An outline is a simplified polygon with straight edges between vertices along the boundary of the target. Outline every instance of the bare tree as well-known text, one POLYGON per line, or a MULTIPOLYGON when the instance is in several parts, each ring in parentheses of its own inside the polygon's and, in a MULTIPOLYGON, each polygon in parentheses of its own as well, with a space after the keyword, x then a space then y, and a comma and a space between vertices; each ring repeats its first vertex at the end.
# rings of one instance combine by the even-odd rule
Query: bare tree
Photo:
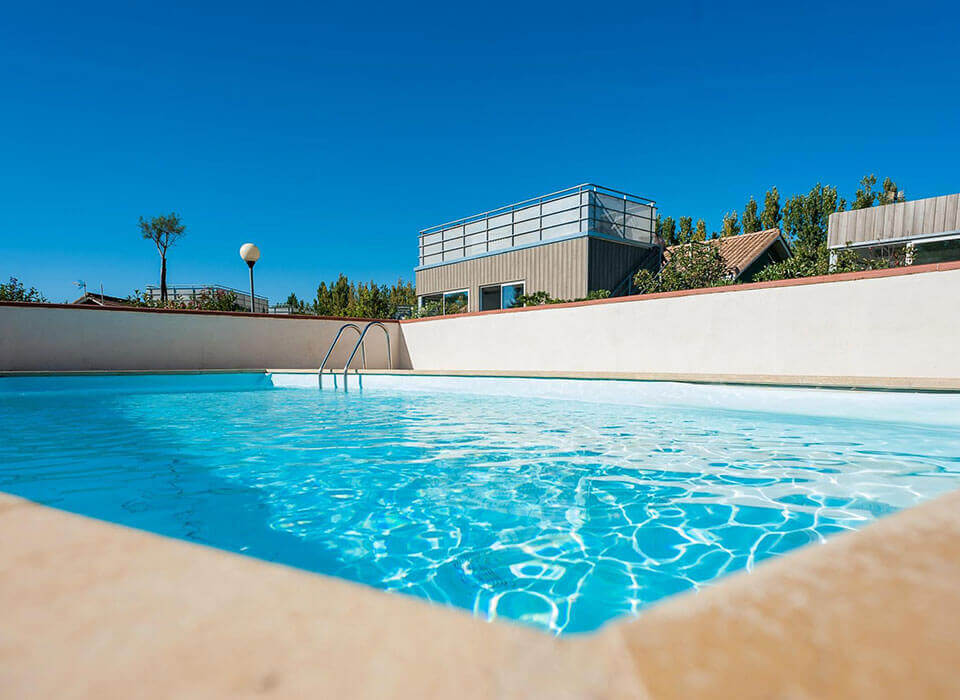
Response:
POLYGON ((161 259, 161 274, 160 279, 161 301, 166 303, 167 297, 167 289, 166 282, 167 264, 166 257, 168 248, 174 245, 180 237, 185 234, 185 227, 181 222, 179 215, 174 212, 166 216, 161 215, 147 220, 140 216, 139 223, 140 230, 144 239, 151 240, 156 246, 161 259))

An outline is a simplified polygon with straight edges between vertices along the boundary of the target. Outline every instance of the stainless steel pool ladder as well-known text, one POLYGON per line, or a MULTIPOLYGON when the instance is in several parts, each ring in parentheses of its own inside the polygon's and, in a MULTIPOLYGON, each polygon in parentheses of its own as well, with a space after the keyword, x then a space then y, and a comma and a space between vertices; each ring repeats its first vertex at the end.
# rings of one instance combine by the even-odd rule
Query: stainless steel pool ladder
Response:
MULTIPOLYGON (((376 326, 383 330, 386 341, 388 367, 393 370, 391 346, 389 332, 382 322, 372 321, 366 324, 343 369, 343 375, 344 391, 347 391, 347 376, 349 367, 358 349, 361 348, 366 334, 372 327, 376 326)), ((366 368, 364 361, 364 369, 366 368)))
MULTIPOLYGON (((318 371, 318 387, 322 389, 322 373, 327 361, 334 349, 343 332, 349 328, 357 332, 359 338, 358 343, 361 349, 362 367, 366 369, 365 350, 362 345, 363 339, 363 332, 360 327, 353 323, 346 323, 340 327, 334 339, 330 345, 322 361, 318 371)), ((356 347, 355 347, 347 363, 348 367, 356 352, 356 347)))

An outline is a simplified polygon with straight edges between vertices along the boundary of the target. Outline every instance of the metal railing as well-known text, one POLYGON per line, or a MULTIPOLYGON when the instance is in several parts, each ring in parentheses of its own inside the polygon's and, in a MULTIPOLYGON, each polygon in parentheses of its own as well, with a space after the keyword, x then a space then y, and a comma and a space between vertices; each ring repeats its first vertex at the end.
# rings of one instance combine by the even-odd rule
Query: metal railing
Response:
MULTIPOLYGON (((362 367, 366 370, 365 351, 362 341, 362 332, 359 326, 353 323, 346 323, 340 327, 334 339, 330 345, 322 361, 318 370, 318 388, 322 388, 322 373, 326 363, 333 351, 344 330, 353 329, 358 335, 361 352, 362 367)), ((351 361, 354 355, 351 355, 351 361)), ((347 366, 350 365, 348 360, 347 366)))
POLYGON ((371 327, 378 327, 383 330, 386 341, 388 364, 389 369, 393 369, 392 359, 391 344, 388 330, 383 323, 376 321, 372 321, 367 323, 360 335, 356 344, 347 360, 343 369, 343 375, 344 391, 348 390, 347 378, 349 367, 358 349, 362 347, 365 335, 369 331, 371 327))
MULTIPOLYGON (((235 295, 239 305, 267 314, 269 307, 269 301, 267 297, 255 295, 255 305, 251 305, 249 290, 245 291, 219 284, 180 284, 167 286, 167 299, 189 301, 204 295, 211 295, 217 291, 235 295)), ((153 285, 146 285, 145 292, 150 299, 160 300, 160 287, 153 285)))
POLYGON ((587 183, 421 230, 419 236, 419 266, 452 262, 460 259, 578 234, 597 233, 635 242, 654 244, 656 240, 656 201, 597 185, 587 183))

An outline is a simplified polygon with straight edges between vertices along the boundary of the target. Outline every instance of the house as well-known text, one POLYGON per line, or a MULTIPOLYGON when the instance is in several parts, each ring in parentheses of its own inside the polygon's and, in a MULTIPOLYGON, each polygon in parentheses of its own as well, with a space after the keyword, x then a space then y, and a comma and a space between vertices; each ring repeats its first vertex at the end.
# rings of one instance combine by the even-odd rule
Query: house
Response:
POLYGON ((131 302, 127 299, 93 292, 86 292, 84 295, 71 303, 73 305, 97 306, 106 307, 117 307, 132 306, 131 302))
MULTIPOLYGON (((756 232, 708 240, 706 243, 718 247, 720 255, 736 281, 750 282, 762 269, 771 264, 785 260, 792 255, 789 245, 778 227, 756 232)), ((669 261, 671 253, 686 244, 681 244, 668 247, 664 254, 665 261, 669 261)))
POLYGON ((595 291, 607 290, 616 295, 628 293, 630 281, 641 266, 658 267, 662 242, 655 233, 657 212, 655 201, 593 184, 584 184, 422 230, 419 235, 419 263, 415 270, 419 307, 427 313, 450 313, 510 308, 518 296, 541 291, 560 299, 582 298, 595 291))
POLYGON ((884 256, 894 252, 902 252, 907 265, 960 260, 960 193, 942 196, 901 202, 831 214, 828 223, 828 247, 831 252, 831 263, 836 262, 836 256, 840 249, 854 250, 865 256, 884 256))

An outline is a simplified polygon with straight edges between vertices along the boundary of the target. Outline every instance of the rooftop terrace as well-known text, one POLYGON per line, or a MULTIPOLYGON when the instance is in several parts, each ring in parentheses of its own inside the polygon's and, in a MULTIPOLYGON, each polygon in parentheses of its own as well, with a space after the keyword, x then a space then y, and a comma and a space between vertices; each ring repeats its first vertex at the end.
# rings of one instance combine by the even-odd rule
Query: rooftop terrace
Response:
POLYGON ((585 235, 600 236, 637 244, 653 245, 657 243, 655 228, 657 212, 654 200, 587 183, 425 229, 419 233, 419 267, 430 266, 585 235))

